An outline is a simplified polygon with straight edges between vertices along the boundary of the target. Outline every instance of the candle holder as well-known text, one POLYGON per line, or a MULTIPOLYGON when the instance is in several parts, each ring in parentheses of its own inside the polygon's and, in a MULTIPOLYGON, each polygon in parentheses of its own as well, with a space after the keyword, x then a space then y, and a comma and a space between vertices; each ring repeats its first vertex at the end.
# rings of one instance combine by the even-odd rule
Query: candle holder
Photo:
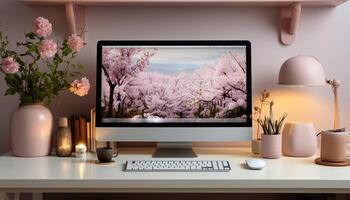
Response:
POLYGON ((69 127, 68 126, 68 119, 65 117, 61 117, 59 120, 59 128, 57 129, 56 136, 56 155, 60 157, 67 157, 71 156, 72 152, 72 135, 69 127))
POLYGON ((86 153, 87 149, 86 145, 82 144, 78 144, 77 146, 76 144, 75 151, 75 156, 78 157, 82 158, 86 157, 86 153))

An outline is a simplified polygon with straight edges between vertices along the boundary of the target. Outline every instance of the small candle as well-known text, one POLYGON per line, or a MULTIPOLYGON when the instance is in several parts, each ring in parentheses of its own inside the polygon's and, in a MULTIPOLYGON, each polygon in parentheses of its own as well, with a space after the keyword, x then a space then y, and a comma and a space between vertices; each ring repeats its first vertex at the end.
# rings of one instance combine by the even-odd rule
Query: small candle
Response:
POLYGON ((78 144, 78 146, 77 144, 75 148, 76 156, 77 157, 84 157, 86 154, 87 149, 86 145, 82 144, 78 144))

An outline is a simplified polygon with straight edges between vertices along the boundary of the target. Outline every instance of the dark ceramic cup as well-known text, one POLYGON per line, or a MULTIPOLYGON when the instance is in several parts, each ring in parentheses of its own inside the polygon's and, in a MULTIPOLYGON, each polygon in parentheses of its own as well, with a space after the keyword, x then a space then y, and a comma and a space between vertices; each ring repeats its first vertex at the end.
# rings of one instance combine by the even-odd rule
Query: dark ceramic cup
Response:
POLYGON ((110 162, 111 162, 114 154, 114 150, 112 148, 106 147, 102 147, 104 148, 97 148, 97 155, 99 162, 103 163, 110 162))

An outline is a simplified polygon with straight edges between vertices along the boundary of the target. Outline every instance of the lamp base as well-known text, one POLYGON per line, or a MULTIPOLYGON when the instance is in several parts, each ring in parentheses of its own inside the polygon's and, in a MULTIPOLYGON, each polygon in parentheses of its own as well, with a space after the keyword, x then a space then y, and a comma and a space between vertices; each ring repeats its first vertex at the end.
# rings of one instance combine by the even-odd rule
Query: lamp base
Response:
POLYGON ((340 118, 339 114, 338 99, 338 89, 340 86, 340 80, 335 79, 329 80, 331 79, 326 79, 326 83, 330 85, 332 88, 334 99, 334 103, 333 107, 334 107, 333 115, 334 117, 333 128, 339 128, 340 126, 340 118))

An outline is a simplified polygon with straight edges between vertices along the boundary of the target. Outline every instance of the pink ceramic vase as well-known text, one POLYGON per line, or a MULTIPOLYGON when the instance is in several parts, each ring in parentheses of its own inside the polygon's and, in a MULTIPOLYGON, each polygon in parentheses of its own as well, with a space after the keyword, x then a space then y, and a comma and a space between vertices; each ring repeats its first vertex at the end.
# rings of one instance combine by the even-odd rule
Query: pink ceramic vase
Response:
POLYGON ((51 148, 52 127, 53 119, 52 115, 49 109, 39 103, 40 104, 30 104, 21 106, 16 109, 11 118, 11 144, 13 153, 15 156, 26 157, 35 157, 46 156, 50 154, 51 148))
POLYGON ((262 158, 275 159, 280 157, 282 153, 282 147, 281 136, 280 134, 276 135, 270 135, 262 134, 261 153, 262 158))
POLYGON ((316 154, 317 148, 317 138, 315 129, 312 123, 289 122, 287 122, 284 127, 282 134, 282 150, 283 154, 287 156, 300 157, 308 157, 312 156, 316 154))

